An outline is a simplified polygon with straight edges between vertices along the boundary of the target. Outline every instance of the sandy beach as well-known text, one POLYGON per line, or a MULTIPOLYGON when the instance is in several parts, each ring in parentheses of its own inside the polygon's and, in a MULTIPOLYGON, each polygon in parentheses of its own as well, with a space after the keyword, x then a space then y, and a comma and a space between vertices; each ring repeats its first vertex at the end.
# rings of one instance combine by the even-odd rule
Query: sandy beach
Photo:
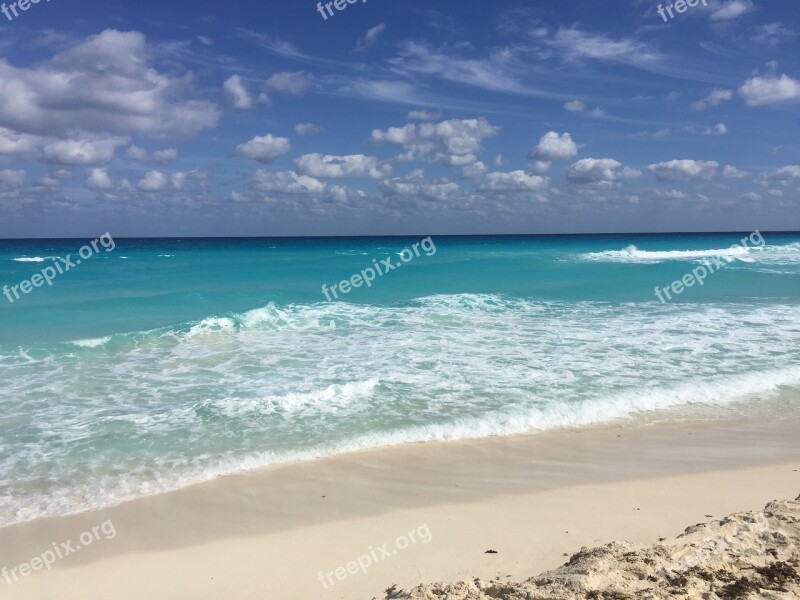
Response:
POLYGON ((621 540, 649 544, 679 534, 688 526, 747 510, 760 510, 772 499, 794 499, 800 491, 800 419, 794 416, 778 420, 710 421, 563 431, 463 442, 422 444, 362 452, 308 462, 277 466, 123 504, 106 510, 25 523, 0 530, 0 567, 18 570, 1 582, 5 598, 279 598, 283 599, 382 598, 389 587, 410 588, 422 582, 453 582, 470 578, 522 580, 558 566, 579 549, 621 540), (22 578, 19 566, 68 540, 72 540, 70 554, 22 578), (77 549, 82 533, 89 543, 77 549))

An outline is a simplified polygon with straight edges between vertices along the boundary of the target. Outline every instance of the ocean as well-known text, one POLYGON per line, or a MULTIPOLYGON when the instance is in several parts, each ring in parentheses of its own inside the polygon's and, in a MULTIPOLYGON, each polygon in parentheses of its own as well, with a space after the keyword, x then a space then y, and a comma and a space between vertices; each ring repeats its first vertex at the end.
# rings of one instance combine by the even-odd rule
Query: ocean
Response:
MULTIPOLYGON (((779 416, 800 407, 800 234, 763 233, 762 246, 739 234, 435 237, 421 247, 422 237, 235 239, 118 239, 29 293, 0 295, 0 525, 97 508, 274 463, 404 443, 475 438, 562 428, 760 414, 779 416), (703 283, 673 286, 702 267, 707 273, 703 283), (322 287, 338 285, 339 300, 328 301, 322 287), (383 265, 383 272, 364 286, 364 273, 383 265), (659 300, 655 288, 670 290, 670 299, 659 300)), ((0 240, 0 285, 17 286, 70 254, 74 260, 86 240, 0 240)))

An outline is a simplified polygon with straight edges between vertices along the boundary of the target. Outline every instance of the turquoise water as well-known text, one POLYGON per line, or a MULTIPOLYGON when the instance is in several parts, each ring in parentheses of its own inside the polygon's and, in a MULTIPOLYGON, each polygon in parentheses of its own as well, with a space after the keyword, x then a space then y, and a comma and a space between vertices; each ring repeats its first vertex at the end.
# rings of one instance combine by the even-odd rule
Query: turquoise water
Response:
MULTIPOLYGON (((729 249, 745 235, 578 236, 527 237, 435 237, 405 264, 397 254, 422 238, 182 240, 117 240, 44 285, 13 301, 0 297, 0 525, 98 507, 274 462, 406 442, 477 437, 600 423, 620 419, 680 418, 698 407, 712 413, 738 406, 800 405, 800 234, 763 234, 763 244, 729 249), (321 291, 388 258, 397 268, 329 303, 321 291), (663 304, 653 293, 714 260, 723 267, 663 304)), ((85 240, 0 241, 0 285, 15 286, 54 264, 52 257, 76 257, 85 240)))

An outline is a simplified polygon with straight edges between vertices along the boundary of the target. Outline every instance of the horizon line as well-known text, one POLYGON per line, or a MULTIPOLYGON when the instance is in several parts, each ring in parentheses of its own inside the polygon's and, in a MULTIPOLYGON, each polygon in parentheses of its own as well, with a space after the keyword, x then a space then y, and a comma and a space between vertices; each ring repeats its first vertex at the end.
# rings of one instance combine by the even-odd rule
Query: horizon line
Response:
MULTIPOLYGON (((354 239, 436 237, 441 238, 476 237, 564 237, 587 236, 646 236, 669 235, 737 235, 759 231, 764 234, 781 235, 795 234, 800 235, 800 231, 790 230, 769 230, 761 231, 757 229, 752 231, 742 230, 710 231, 675 231, 653 232, 605 232, 583 233, 503 233, 481 234, 381 234, 357 235, 341 235, 251 236, 136 236, 111 237, 116 240, 212 240, 279 239, 354 239)), ((79 236, 75 237, 66 237, 0 238, 0 242, 29 241, 80 240, 91 238, 93 236, 79 236)))

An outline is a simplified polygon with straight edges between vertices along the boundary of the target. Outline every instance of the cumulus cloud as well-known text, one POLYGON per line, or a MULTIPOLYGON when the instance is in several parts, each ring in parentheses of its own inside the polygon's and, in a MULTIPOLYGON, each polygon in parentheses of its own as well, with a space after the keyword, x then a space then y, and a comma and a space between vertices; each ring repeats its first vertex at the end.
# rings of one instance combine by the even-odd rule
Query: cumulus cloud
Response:
POLYGON ((749 79, 739 88, 739 92, 748 106, 757 106, 783 102, 800 100, 800 81, 793 79, 785 74, 779 77, 773 76, 762 77, 758 76, 749 79))
POLYGON ((98 137, 77 137, 73 139, 58 140, 47 143, 43 149, 43 157, 49 162, 65 165, 87 165, 108 162, 112 158, 117 147, 129 144, 129 138, 116 136, 102 138, 98 137))
POLYGON ((435 181, 425 180, 422 170, 415 170, 406 177, 382 181, 381 186, 385 196, 396 196, 420 198, 437 201, 444 201, 459 195, 461 189, 459 185, 445 178, 435 181))
POLYGON ((99 190, 111 189, 113 187, 113 183, 105 168, 93 168, 87 170, 87 174, 85 184, 87 188, 99 190))
POLYGON ((245 143, 238 145, 234 151, 234 155, 239 157, 252 159, 264 163, 269 163, 274 161, 277 157, 287 153, 291 148, 291 144, 288 138, 280 137, 276 137, 271 134, 263 136, 257 136, 245 143))
POLYGON ((302 136, 315 133, 319 133, 323 131, 323 129, 321 126, 311 123, 297 123, 294 128, 296 134, 302 136))
POLYGON ((467 179, 474 179, 479 177, 483 175, 487 172, 487 166, 483 162, 477 161, 465 166, 462 170, 462 176, 467 179))
POLYGON ((132 144, 128 148, 126 151, 126 155, 131 159, 135 161, 144 163, 149 162, 154 162, 164 164, 176 160, 178 155, 177 149, 173 148, 168 148, 154 151, 151 157, 145 149, 132 144))
POLYGON ((173 188, 177 190, 181 190, 185 185, 187 178, 187 174, 182 172, 175 172, 170 175, 170 183, 173 188))
POLYGON ((0 169, 0 186, 4 189, 17 188, 23 186, 26 173, 24 170, 0 169))
POLYGON ((573 100, 565 103, 564 105, 564 109, 570 112, 581 112, 585 111, 587 107, 585 103, 579 100, 573 100))
POLYGON ((698 111, 703 110, 709 107, 716 107, 723 101, 728 101, 732 99, 733 95, 732 90, 722 89, 714 89, 703 99, 692 103, 692 108, 698 111))
POLYGON ((774 170, 767 174, 767 178, 771 180, 785 181, 797 178, 800 178, 800 165, 788 165, 774 170))
POLYGON ((128 147, 126 151, 126 155, 131 159, 138 162, 146 162, 149 160, 149 156, 146 150, 133 144, 128 147))
POLYGON ((706 128, 704 131, 704 135, 719 136, 727 134, 728 130, 727 127, 724 123, 719 123, 714 126, 710 128, 706 128))
POLYGON ((166 186, 168 182, 168 178, 164 173, 154 170, 153 170, 146 173, 144 177, 138 182, 137 187, 140 190, 146 192, 154 192, 163 190, 166 186))
POLYGON ((725 165, 723 169, 722 174, 724 178, 734 179, 738 179, 745 178, 751 175, 751 173, 739 169, 731 165, 725 165))
POLYGON ((669 199, 685 199, 689 196, 683 192, 675 189, 669 190, 660 190, 655 190, 655 194, 657 197, 669 199))
POLYGON ((552 164, 550 161, 533 161, 530 166, 530 169, 536 173, 542 174, 548 172, 552 164))
POLYGON ((539 142, 535 148, 530 151, 529 157, 541 161, 548 161, 573 158, 578 152, 577 146, 572 139, 569 133, 558 134, 552 130, 540 138, 539 142))
POLYGON ((190 136, 201 130, 216 125, 220 114, 217 106, 211 102, 186 98, 191 92, 191 74, 175 76, 160 73, 147 59, 151 54, 142 33, 106 30, 53 57, 28 68, 17 68, 0 58, 0 125, 18 133, 40 134, 55 137, 69 137, 76 131, 142 133, 157 137, 190 136))
POLYGON ((166 149, 157 150, 153 152, 153 161, 164 164, 176 160, 178 155, 177 149, 173 148, 164 148, 166 149))
POLYGON ((247 109, 252 108, 253 104, 252 97, 243 83, 239 75, 233 75, 224 82, 223 89, 226 97, 229 103, 236 108, 241 109, 247 109))
POLYGON ((0 127, 0 155, 5 155, 9 156, 31 154, 37 147, 40 142, 39 136, 19 133, 7 128, 0 127))
POLYGON ((542 176, 529 174, 522 170, 510 172, 491 172, 486 174, 483 182, 479 185, 479 189, 493 191, 533 191, 540 190, 547 186, 548 179, 542 176))
POLYGON ((424 158, 429 158, 442 164, 461 166, 474 162, 485 138, 496 135, 501 128, 492 125, 484 118, 477 119, 455 119, 434 123, 409 123, 402 127, 392 127, 385 131, 375 129, 370 136, 373 143, 391 143, 403 146, 407 151, 403 158, 408 160, 424 158))
POLYGON ((713 177, 719 164, 715 161, 681 160, 672 160, 649 165, 648 170, 655 175, 659 181, 683 181, 699 179, 708 179, 713 177))
POLYGON ((302 72, 283 72, 274 74, 268 78, 265 84, 265 89, 271 91, 290 94, 296 96, 303 96, 313 85, 313 79, 307 73, 302 72))
POLYGON ((377 158, 361 154, 344 156, 328 155, 323 155, 316 153, 310 153, 295 159, 295 167, 299 173, 319 178, 369 177, 375 179, 384 179, 390 176, 393 168, 387 163, 381 161, 377 158))
POLYGON ((324 192, 326 188, 326 184, 313 177, 299 174, 294 171, 287 171, 271 172, 264 169, 258 169, 252 176, 249 181, 248 186, 251 190, 266 192, 294 194, 302 194, 319 193, 324 192))
POLYGON ((568 181, 578 184, 603 184, 613 183, 623 179, 632 179, 640 176, 641 172, 636 169, 625 167, 619 161, 609 158, 594 159, 596 158, 586 158, 578 161, 569 167, 565 175, 568 181))

